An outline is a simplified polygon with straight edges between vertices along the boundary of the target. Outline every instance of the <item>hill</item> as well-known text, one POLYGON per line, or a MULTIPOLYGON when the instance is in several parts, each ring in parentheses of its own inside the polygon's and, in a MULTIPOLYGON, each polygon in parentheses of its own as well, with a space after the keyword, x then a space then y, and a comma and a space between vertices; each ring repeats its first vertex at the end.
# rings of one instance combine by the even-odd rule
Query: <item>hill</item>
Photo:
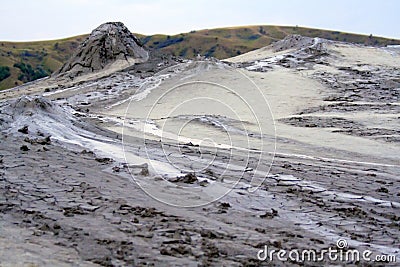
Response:
MULTIPOLYGON (((173 35, 167 35, 159 34, 148 36, 136 34, 141 40, 144 45, 150 49, 160 50, 165 53, 190 58, 199 54, 209 57, 215 57, 221 59, 230 57, 245 53, 252 50, 266 46, 291 34, 298 34, 310 37, 320 37, 331 40, 378 46, 382 46, 390 44, 400 44, 400 40, 356 34, 300 27, 280 26, 245 26, 239 27, 208 29, 173 35)), ((0 42, 0 90, 10 88, 48 75, 62 66, 87 35, 82 35, 64 39, 32 42, 0 42)))

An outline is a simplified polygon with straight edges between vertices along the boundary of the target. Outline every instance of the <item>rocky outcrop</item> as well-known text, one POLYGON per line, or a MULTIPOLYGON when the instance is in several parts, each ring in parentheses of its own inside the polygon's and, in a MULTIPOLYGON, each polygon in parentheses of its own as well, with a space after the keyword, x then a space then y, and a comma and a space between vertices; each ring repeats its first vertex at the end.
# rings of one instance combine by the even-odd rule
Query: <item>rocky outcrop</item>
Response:
POLYGON ((247 70, 264 72, 269 70, 278 65, 288 68, 312 69, 315 64, 327 64, 327 57, 334 58, 335 54, 328 50, 328 45, 335 42, 325 39, 316 37, 312 38, 299 35, 288 35, 283 39, 276 42, 265 48, 273 52, 273 53, 280 52, 272 57, 268 56, 264 59, 259 59, 252 62, 247 62, 243 65, 247 70))
POLYGON ((131 33, 127 27, 126 28, 122 22, 109 22, 101 25, 92 32, 77 49, 71 58, 57 71, 52 76, 66 75, 65 74, 72 78, 84 74, 91 73, 103 70, 107 68, 114 68, 117 70, 125 68, 134 64, 147 61, 148 57, 148 53, 143 47, 139 39, 131 33))
POLYGON ((314 38, 298 35, 288 35, 283 39, 272 44, 271 46, 275 52, 283 51, 291 49, 299 50, 301 49, 312 48, 318 50, 323 50, 324 48, 324 44, 329 42, 328 40, 320 38, 314 38))

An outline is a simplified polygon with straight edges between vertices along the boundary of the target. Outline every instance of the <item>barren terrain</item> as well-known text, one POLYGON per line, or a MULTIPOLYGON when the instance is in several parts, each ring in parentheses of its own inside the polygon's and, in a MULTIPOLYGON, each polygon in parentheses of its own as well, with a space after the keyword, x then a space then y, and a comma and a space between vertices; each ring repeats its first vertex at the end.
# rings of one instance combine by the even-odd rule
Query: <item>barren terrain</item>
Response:
MULTIPOLYGON (((400 196, 400 145, 400 48, 375 48, 298 36, 290 36, 266 48, 223 61, 206 59, 188 60, 171 57, 152 59, 122 71, 69 80, 64 77, 53 77, 2 92, 0 107, 0 207, 1 211, 0 246, 0 266, 193 266, 322 265, 314 262, 260 262, 256 253, 266 245, 272 249, 322 249, 336 246, 337 239, 346 239, 350 248, 369 249, 375 254, 394 254, 400 260, 399 244, 400 196)), ((375 263, 358 262, 362 265, 375 263)))

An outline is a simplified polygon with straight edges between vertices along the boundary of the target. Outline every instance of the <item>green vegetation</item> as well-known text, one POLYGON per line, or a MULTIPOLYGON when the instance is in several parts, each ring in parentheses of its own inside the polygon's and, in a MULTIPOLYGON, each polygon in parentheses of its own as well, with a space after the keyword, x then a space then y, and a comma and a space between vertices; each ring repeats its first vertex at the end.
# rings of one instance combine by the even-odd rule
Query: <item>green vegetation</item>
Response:
MULTIPOLYGON (((281 39, 290 34, 298 34, 311 37, 320 37, 332 40, 351 42, 361 44, 381 46, 392 44, 400 44, 400 40, 389 39, 368 35, 364 35, 292 26, 273 26, 259 25, 257 26, 249 26, 201 30, 169 36, 160 34, 148 36, 136 34, 147 48, 160 50, 166 53, 191 58, 200 54, 209 57, 215 57, 221 59, 230 57, 269 45, 273 42, 281 39)), ((9 67, 8 71, 0 69, 0 81, 0 90, 18 85, 49 74, 62 66, 87 35, 73 37, 59 40, 32 42, 0 42, 0 66, 9 67), (1 75, 8 72, 7 77, 1 75), (18 67, 19 63, 26 65, 18 67)))
POLYGON ((10 68, 7 66, 0 66, 0 81, 1 81, 9 77, 10 75, 10 68))
POLYGON ((33 69, 31 65, 22 62, 20 63, 16 63, 12 66, 21 70, 21 74, 18 76, 18 80, 22 81, 23 82, 28 82, 45 77, 49 75, 51 73, 46 72, 41 66, 36 67, 36 69, 33 69))
POLYGON ((10 88, 32 80, 46 76, 62 66, 63 63, 70 57, 73 52, 84 39, 86 35, 57 40, 32 42, 0 42, 0 65, 3 66, 8 67, 10 75, 6 78, 2 80, 0 78, 0 90, 10 88))

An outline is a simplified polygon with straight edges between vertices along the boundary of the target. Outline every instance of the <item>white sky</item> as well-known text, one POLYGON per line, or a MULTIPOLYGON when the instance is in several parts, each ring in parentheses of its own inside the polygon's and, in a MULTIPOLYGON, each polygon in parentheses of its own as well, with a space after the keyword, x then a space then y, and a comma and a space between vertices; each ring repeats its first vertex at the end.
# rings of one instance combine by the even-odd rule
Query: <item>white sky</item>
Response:
POLYGON ((161 33, 172 34, 208 28, 259 24, 294 25, 375 35, 400 39, 400 1, 396 0, 337 0, 333 1, 313 0, 249 0, 245 1, 231 0, 163 0, 34 0, 3 0, 0 5, 0 40, 19 41, 53 39, 72 36, 90 32, 99 25, 108 21, 121 21, 133 32, 147 34, 161 33))

